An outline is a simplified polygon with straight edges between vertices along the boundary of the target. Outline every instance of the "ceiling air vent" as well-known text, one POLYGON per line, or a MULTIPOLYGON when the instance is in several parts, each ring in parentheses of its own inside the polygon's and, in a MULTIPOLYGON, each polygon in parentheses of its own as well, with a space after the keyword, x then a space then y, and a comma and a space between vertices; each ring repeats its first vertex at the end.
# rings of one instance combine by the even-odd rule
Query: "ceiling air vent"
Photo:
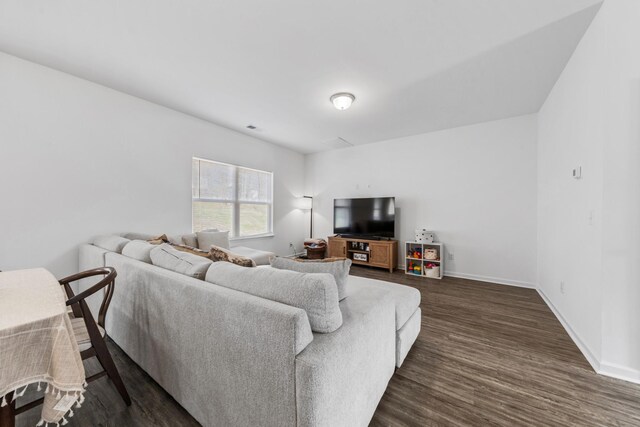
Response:
POLYGON ((329 148, 336 149, 341 148, 345 148, 354 146, 354 145, 343 138, 339 137, 337 137, 332 139, 323 141, 322 143, 329 148))

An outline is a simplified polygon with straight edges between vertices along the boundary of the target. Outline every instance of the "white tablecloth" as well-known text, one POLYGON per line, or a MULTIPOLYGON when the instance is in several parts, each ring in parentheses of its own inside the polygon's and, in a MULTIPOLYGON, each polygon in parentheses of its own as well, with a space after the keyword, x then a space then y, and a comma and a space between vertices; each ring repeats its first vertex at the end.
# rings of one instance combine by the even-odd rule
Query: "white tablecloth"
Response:
MULTIPOLYGON (((13 391, 18 396, 23 395, 29 385, 46 390, 40 425, 62 422, 66 424, 65 414, 70 417, 73 413, 71 408, 77 401, 79 406, 83 399, 85 379, 85 373, 66 307, 66 296, 62 287, 51 273, 44 269, 33 269, 4 272, 0 272, 0 398, 13 391)), ((0 405, 7 405, 4 397, 0 405)))

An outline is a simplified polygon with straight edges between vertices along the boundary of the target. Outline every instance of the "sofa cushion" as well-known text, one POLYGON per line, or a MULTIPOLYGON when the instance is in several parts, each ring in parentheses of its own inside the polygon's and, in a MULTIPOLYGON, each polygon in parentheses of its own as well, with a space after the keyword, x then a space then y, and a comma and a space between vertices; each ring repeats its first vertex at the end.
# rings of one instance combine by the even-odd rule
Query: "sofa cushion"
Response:
POLYGON ((153 249, 150 254, 153 265, 199 279, 204 279, 207 270, 212 263, 209 259, 199 256, 179 251, 173 248, 168 244, 161 244, 153 249))
POLYGON ((212 283, 292 306, 300 308, 306 311, 313 332, 327 333, 335 331, 342 325, 342 315, 338 302, 338 293, 334 278, 330 274, 320 273, 302 273, 285 270, 281 270, 268 267, 251 269, 238 266, 230 263, 220 262, 212 264, 207 272, 205 280, 212 283))
POLYGON ((130 240, 120 236, 114 235, 104 235, 94 238, 93 242, 93 246, 94 245, 112 252, 121 253, 123 249, 130 241, 130 240))
POLYGON ((348 296, 359 290, 371 288, 384 289, 389 292, 389 296, 394 302, 396 309, 396 330, 399 330, 415 312, 420 305, 421 299, 421 294, 417 289, 407 286, 394 283, 361 277, 351 275, 347 292, 348 296))
POLYGON ((143 240, 132 240, 124 246, 122 251, 122 255, 141 261, 147 263, 152 263, 150 253, 156 246, 148 242, 143 240))
POLYGON ((186 234, 182 236, 182 243, 185 245, 196 248, 198 247, 197 235, 196 233, 192 233, 190 234, 186 234))
POLYGON ((234 246, 231 250, 233 253, 244 257, 252 259, 257 266, 264 265, 269 265, 271 259, 277 255, 273 252, 265 251, 242 246, 234 246))
POLYGON ((198 245, 199 249, 208 251, 212 245, 224 248, 229 249, 229 231, 202 231, 196 233, 197 235, 198 245))
POLYGON ((213 261, 219 261, 228 262, 244 267, 255 267, 256 263, 252 259, 241 256, 226 249, 213 245, 212 245, 208 254, 209 258, 213 261))
POLYGON ((163 243, 171 243, 177 245, 187 245, 193 247, 198 247, 196 233, 181 235, 173 235, 161 234, 163 235, 154 234, 131 232, 127 233, 123 233, 122 236, 131 240, 142 240, 151 242, 155 244, 163 243))
POLYGON ((122 236, 128 239, 133 240, 140 240, 147 241, 153 239, 157 234, 140 233, 136 232, 125 232, 127 233, 122 233, 122 236))
POLYGON ((348 259, 340 258, 321 260, 304 260, 279 257, 271 258, 271 266, 278 269, 282 269, 306 273, 327 273, 332 274, 336 282, 338 288, 339 300, 343 300, 347 295, 346 289, 349 276, 350 267, 353 262, 348 259))
POLYGON ((411 349, 419 334, 421 329, 421 322, 422 318, 421 313, 421 309, 417 308, 415 312, 396 333, 396 367, 400 368, 410 349, 411 349))

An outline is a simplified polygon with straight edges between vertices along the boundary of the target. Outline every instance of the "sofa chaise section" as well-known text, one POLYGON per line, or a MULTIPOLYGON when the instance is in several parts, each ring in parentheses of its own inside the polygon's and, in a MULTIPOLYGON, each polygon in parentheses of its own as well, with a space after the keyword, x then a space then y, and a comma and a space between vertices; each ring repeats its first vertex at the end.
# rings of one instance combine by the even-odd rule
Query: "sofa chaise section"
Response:
POLYGON ((381 289, 367 289, 354 292, 352 296, 340 302, 343 318, 343 324, 340 329, 330 334, 322 334, 314 333, 314 339, 296 358, 296 388, 298 415, 298 426, 367 426, 394 372, 395 364, 395 330, 394 323, 395 311, 393 303, 387 298, 387 292, 381 289))
POLYGON ((407 286, 378 280, 355 276, 350 276, 347 294, 350 296, 360 292, 372 292, 376 289, 383 290, 388 292, 387 298, 395 305, 396 353, 396 367, 401 367, 403 362, 412 346, 417 338, 421 328, 421 311, 420 307, 421 295, 417 289, 407 286))

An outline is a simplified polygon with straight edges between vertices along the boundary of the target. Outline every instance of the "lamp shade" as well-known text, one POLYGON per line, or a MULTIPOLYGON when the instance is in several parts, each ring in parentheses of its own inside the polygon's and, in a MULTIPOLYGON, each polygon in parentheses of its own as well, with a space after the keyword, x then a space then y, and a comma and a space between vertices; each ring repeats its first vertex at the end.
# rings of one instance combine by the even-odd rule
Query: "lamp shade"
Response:
POLYGON ((313 206, 313 200, 310 196, 305 196, 298 199, 298 208, 302 210, 311 210, 313 206))

